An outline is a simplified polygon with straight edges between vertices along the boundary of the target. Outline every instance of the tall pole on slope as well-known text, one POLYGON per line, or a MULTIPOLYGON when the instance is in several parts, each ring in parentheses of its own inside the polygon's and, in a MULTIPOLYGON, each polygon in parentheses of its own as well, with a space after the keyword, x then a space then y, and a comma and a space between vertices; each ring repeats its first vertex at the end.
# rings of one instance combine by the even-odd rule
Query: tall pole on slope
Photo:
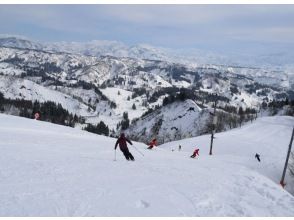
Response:
POLYGON ((217 119, 216 112, 217 96, 217 94, 215 94, 214 109, 213 115, 212 113, 211 113, 213 116, 212 125, 211 133, 211 137, 210 150, 209 155, 212 155, 213 142, 215 130, 216 128, 217 119))
POLYGON ((284 188, 286 184, 285 185, 284 180, 287 168, 289 158, 291 150, 293 140, 294 132, 294 126, 293 129, 292 134, 289 146, 287 155, 284 168, 282 176, 280 183, 282 186, 284 188))

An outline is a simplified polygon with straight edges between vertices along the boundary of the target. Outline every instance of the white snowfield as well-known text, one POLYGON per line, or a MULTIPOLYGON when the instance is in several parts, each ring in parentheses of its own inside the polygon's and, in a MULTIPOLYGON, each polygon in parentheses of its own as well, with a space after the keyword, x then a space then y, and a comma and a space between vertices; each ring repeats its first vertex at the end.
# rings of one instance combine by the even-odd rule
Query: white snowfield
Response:
MULTIPOLYGON (((140 155, 133 146, 128 146, 137 161, 126 161, 120 151, 115 152, 118 160, 114 161, 114 146, 116 139, 100 136, 76 129, 28 119, 0 114, 0 216, 294 216, 294 197, 278 184, 281 175, 292 127, 294 123, 293 117, 276 117, 262 118, 241 128, 222 133, 216 135, 215 143, 212 156, 208 156, 209 148, 209 135, 165 144, 153 150, 148 150, 146 145, 134 142, 134 146, 145 155, 140 155), (196 159, 189 158, 196 144, 200 149, 200 156, 196 159), (261 156, 260 164, 254 157, 257 151, 261 156), (182 144, 182 151, 177 151, 178 144, 182 144)), ((287 188, 292 179, 287 174, 286 178, 287 188)))

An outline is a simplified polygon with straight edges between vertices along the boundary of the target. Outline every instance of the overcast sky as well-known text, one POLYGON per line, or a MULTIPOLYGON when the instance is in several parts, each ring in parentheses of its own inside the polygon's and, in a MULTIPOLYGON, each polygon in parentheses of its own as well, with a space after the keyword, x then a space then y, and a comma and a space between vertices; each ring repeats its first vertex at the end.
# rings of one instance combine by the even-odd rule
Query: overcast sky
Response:
POLYGON ((8 34, 23 35, 34 40, 45 41, 78 41, 101 40, 116 40, 131 45, 142 43, 171 48, 195 48, 223 52, 253 51, 280 52, 294 49, 294 5, 0 5, 0 28, 1 34, 8 34))

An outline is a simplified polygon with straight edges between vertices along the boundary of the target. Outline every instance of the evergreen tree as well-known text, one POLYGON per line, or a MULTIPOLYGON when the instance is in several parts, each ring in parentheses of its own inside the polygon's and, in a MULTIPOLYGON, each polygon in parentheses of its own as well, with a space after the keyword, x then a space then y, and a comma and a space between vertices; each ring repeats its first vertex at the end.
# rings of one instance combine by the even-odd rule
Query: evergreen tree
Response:
POLYGON ((132 108, 134 110, 136 110, 136 106, 135 103, 133 103, 132 108))
POLYGON ((0 92, 0 112, 3 111, 4 111, 4 101, 5 101, 3 93, 0 92))
POLYGON ((240 107, 238 112, 239 116, 239 122, 240 128, 243 122, 245 117, 244 116, 244 111, 242 107, 240 107))
POLYGON ((123 120, 121 122, 121 129, 124 130, 128 128, 130 123, 128 116, 128 112, 124 112, 123 115, 123 120))
POLYGON ((109 129, 107 125, 102 121, 100 121, 96 126, 91 124, 89 124, 83 129, 89 132, 95 133, 101 135, 109 136, 109 129))

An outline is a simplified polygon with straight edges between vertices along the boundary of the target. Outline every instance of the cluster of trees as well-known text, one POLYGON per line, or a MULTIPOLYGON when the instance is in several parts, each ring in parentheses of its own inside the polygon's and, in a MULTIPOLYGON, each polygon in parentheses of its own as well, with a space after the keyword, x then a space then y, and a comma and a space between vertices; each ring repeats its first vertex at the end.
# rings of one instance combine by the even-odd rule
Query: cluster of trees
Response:
POLYGON ((184 77, 184 76, 188 74, 191 75, 195 76, 195 81, 199 80, 200 77, 198 73, 190 70, 185 67, 186 66, 178 65, 170 65, 163 69, 168 73, 168 74, 170 78, 170 82, 172 78, 173 79, 176 81, 188 81, 186 82, 190 83, 192 82, 188 79, 184 77))
POLYGON ((130 124, 130 121, 128 117, 128 112, 124 112, 123 115, 123 120, 117 124, 117 130, 120 130, 118 129, 124 130, 128 128, 130 124))
MULTIPOLYGON (((52 77, 47 74, 50 73, 59 73, 63 71, 64 70, 56 65, 58 64, 51 62, 47 62, 42 64, 41 65, 40 63, 38 67, 25 66, 21 66, 24 71, 21 75, 21 77, 28 77, 26 76, 33 77, 41 77, 42 82, 49 80, 53 80, 56 81, 56 84, 60 85, 64 84, 63 83, 52 77)), ((17 64, 20 65, 20 63, 17 64)))
POLYGON ((100 121, 96 126, 91 124, 88 124, 83 130, 101 135, 109 136, 109 129, 107 125, 102 121, 100 121))
POLYGON ((147 97, 149 97, 149 92, 144 88, 134 88, 133 91, 132 95, 132 99, 137 98, 135 97, 141 96, 145 94, 146 94, 147 97))
POLYGON ((86 90, 94 90, 96 94, 98 94, 101 98, 101 100, 105 101, 109 101, 107 97, 102 93, 98 87, 91 83, 86 82, 82 80, 79 80, 78 82, 74 84, 70 84, 69 86, 73 88, 76 88, 81 87, 86 90))
POLYGON ((192 89, 182 88, 175 92, 168 94, 170 95, 164 98, 163 103, 164 106, 168 104, 172 103, 176 101, 183 101, 187 99, 197 100, 203 103, 205 103, 214 102, 216 99, 216 97, 218 101, 222 101, 228 103, 229 101, 229 99, 225 97, 221 96, 217 96, 217 97, 213 94, 202 91, 198 91, 196 92, 192 89))
POLYGON ((34 118, 34 114, 38 112, 40 116, 39 120, 46 121, 57 124, 74 127, 76 123, 84 123, 86 119, 79 117, 75 114, 70 113, 61 106, 61 104, 57 104, 51 101, 47 101, 43 103, 36 101, 33 102, 28 100, 18 99, 13 100, 4 98, 3 94, 0 91, 0 112, 6 112, 15 115, 28 118, 34 118))
POLYGON ((168 104, 172 103, 176 101, 183 101, 189 98, 190 96, 191 98, 191 92, 186 92, 188 91, 181 90, 180 93, 174 95, 172 94, 164 98, 163 102, 163 106, 167 105, 168 104))
POLYGON ((236 113, 232 113, 223 111, 219 111, 216 113, 217 117, 216 131, 219 132, 227 130, 228 128, 231 129, 238 127, 240 127, 246 122, 251 121, 251 122, 257 118, 257 114, 251 112, 255 112, 253 110, 249 110, 249 109, 244 110, 240 107, 238 111, 236 113))
POLYGON ((253 108, 248 108, 248 106, 245 110, 241 107, 238 108, 234 106, 229 105, 225 105, 225 107, 219 106, 218 108, 223 110, 229 113, 240 114, 238 115, 245 114, 256 114, 257 112, 257 110, 253 108))
POLYGON ((276 115, 281 109, 286 108, 284 113, 285 115, 294 116, 294 100, 288 100, 288 98, 287 98, 283 100, 274 100, 270 102, 263 102, 262 105, 262 110, 268 110, 271 116, 272 115, 276 115))
POLYGON ((19 58, 16 54, 14 57, 10 57, 4 60, 3 61, 3 62, 10 63, 17 65, 20 65, 18 64, 24 62, 24 59, 23 58, 19 58))
POLYGON ((124 78, 122 77, 116 76, 118 77, 114 77, 113 80, 115 85, 125 85, 125 83, 126 83, 124 78))
POLYGON ((161 89, 156 91, 148 98, 148 102, 151 103, 153 103, 157 101, 159 97, 164 95, 169 94, 174 96, 177 92, 179 92, 180 89, 176 87, 167 87, 165 88, 161 88, 161 89))
MULTIPOLYGON (((148 100, 149 104, 157 101, 160 96, 167 95, 163 100, 163 104, 164 106, 168 104, 172 103, 176 101, 183 101, 187 99, 197 100, 199 102, 205 103, 214 102, 215 98, 215 95, 204 91, 196 91, 196 88, 184 88, 170 87, 166 87, 156 91, 152 94, 148 100)), ((224 102, 228 103, 230 100, 227 98, 222 96, 218 96, 217 99, 224 102)))
MULTIPOLYGON (((77 88, 77 87, 81 87, 86 90, 94 90, 96 94, 98 94, 101 98, 102 101, 107 101, 110 107, 111 108, 115 109, 117 107, 116 103, 108 99, 101 91, 98 87, 94 85, 94 84, 79 80, 78 82, 74 84, 70 84, 70 87, 77 88)), ((93 106, 91 107, 95 110, 96 108, 93 106)), ((96 102, 99 102, 99 100, 96 100, 96 102)), ((118 95, 120 95, 119 93, 118 95)))
POLYGON ((275 90, 277 89, 268 85, 265 85, 255 82, 254 83, 245 85, 245 90, 251 94, 256 93, 254 94, 258 93, 260 95, 264 95, 266 96, 270 90, 270 89, 275 90), (259 91, 259 92, 256 91, 260 90, 259 91))

